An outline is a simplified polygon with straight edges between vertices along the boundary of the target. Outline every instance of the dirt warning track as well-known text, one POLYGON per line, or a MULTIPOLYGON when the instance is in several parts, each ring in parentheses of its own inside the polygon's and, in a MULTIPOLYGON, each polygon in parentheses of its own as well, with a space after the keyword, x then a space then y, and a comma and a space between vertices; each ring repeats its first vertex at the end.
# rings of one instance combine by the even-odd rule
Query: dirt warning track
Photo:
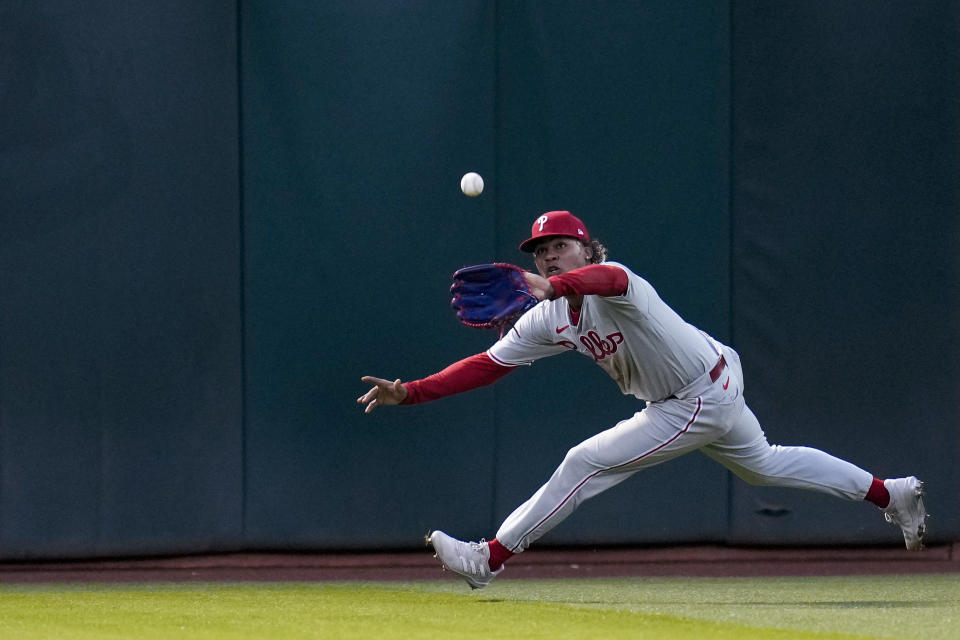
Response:
MULTIPOLYGON (((689 546, 656 548, 534 549, 511 559, 501 579, 686 576, 709 577, 742 576, 828 576, 915 573, 960 573, 960 543, 933 546, 917 554, 897 548, 753 548, 714 546, 689 546)), ((418 551, 349 553, 239 553, 177 557, 0 563, 0 583, 12 584, 94 582, 347 581, 400 581, 441 579, 445 575, 429 549, 418 551)))

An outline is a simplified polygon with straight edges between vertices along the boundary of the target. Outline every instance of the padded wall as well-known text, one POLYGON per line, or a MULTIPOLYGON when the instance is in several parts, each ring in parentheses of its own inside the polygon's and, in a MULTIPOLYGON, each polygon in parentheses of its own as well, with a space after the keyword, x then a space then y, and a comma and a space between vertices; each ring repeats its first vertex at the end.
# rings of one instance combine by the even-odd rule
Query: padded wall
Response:
MULTIPOLYGON (((493 388, 427 405, 362 414, 353 400, 364 391, 361 374, 417 379, 489 346, 495 335, 463 328, 449 311, 449 274, 464 264, 497 260, 528 262, 516 248, 542 210, 568 207, 585 217, 618 257, 647 272, 677 306, 722 337, 727 329, 727 29, 724 3, 702 10, 625 5, 584 16, 577 2, 563 9, 513 5, 423 2, 386 7, 382 3, 250 6, 243 19, 248 424, 247 531, 250 544, 302 547, 415 546, 431 526, 469 537, 492 536, 499 522, 546 478, 570 446, 642 408, 590 363, 569 356, 514 373, 493 388), (484 195, 474 200, 459 194, 459 176, 472 169, 488 179, 484 195), (659 233, 676 227, 690 230, 683 234, 659 233)), ((556 542, 687 539, 721 536, 726 526, 726 473, 693 458, 602 498, 550 539, 556 542), (702 496, 695 506, 663 496, 672 492, 702 496)))
POLYGON ((490 176, 494 163, 495 34, 493 5, 481 1, 468 3, 262 3, 246 6, 243 18, 247 361, 247 541, 253 545, 292 547, 354 547, 421 544, 426 529, 446 522, 464 529, 483 530, 491 520, 493 404, 491 390, 429 406, 380 411, 366 417, 354 400, 364 391, 360 376, 416 378, 481 349, 486 336, 460 328, 449 309, 449 275, 461 265, 494 255, 494 180, 482 198, 470 201, 459 192, 459 176, 471 169, 490 176))
MULTIPOLYGON (((729 333, 728 176, 728 30, 726 2, 614 4, 586 12, 579 2, 556 4, 519 3, 503 5, 498 24, 497 153, 498 255, 532 267, 531 261, 516 248, 541 210, 568 209, 579 215, 608 248, 612 259, 622 261, 647 279, 688 320, 724 341, 729 333)), ((642 409, 644 404, 626 395, 589 359, 567 354, 540 362, 503 380, 497 387, 497 523, 546 481, 570 447, 642 409)), ((542 543, 612 543, 698 540, 722 537, 726 529, 727 473, 699 454, 647 471, 594 499, 543 539, 542 543)))
MULTIPOLYGON (((886 478, 914 474, 927 481, 932 539, 953 539, 960 531, 956 497, 959 480, 955 464, 960 438, 960 366, 955 355, 960 347, 960 205, 956 178, 960 173, 960 62, 957 45, 960 11, 956 3, 795 2, 773 3, 736 1, 733 6, 733 339, 743 355, 747 397, 774 443, 818 446, 886 478)), ((735 484, 731 536, 734 541, 770 543, 877 542, 890 540, 890 529, 867 504, 854 507, 816 494, 735 484)))
MULTIPOLYGON (((494 335, 461 327, 449 307, 449 274, 464 264, 500 260, 529 264, 516 247, 539 212, 564 207, 582 216, 616 258, 643 274, 686 319, 737 348, 744 360, 747 398, 774 442, 818 446, 887 477, 915 472, 928 482, 934 541, 960 535, 957 351, 960 346, 958 11, 954 3, 799 2, 607 3, 602 12, 577 3, 405 2, 246 3, 202 9, 188 3, 100 7, 47 0, 1 7, 0 230, 0 559, 221 551, 241 548, 310 549, 418 547, 433 526, 467 538, 491 537, 501 519, 545 481, 570 446, 642 408, 585 358, 565 354, 517 371, 492 387, 425 405, 362 414, 360 375, 415 379, 489 347, 494 335), (464 198, 457 181, 472 169, 488 181, 481 198, 464 198)), ((812 493, 749 487, 695 453, 644 473, 587 503, 541 544, 714 542, 771 543, 897 543, 898 537, 868 504, 849 504, 812 493)))
POLYGON ((201 8, 190 2, 164 3, 162 8, 142 3, 102 6, 49 0, 4 4, 0 10, 0 94, 3 116, 0 120, 0 308, 0 556, 6 558, 168 553, 230 547, 239 543, 242 524, 242 472, 239 238, 237 175, 236 31, 233 7, 201 8))

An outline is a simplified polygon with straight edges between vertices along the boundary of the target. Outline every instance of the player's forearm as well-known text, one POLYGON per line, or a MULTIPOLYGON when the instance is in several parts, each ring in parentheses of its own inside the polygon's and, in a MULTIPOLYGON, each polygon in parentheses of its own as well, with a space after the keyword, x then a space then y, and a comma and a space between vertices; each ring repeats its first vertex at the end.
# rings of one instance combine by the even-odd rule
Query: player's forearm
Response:
POLYGON ((618 267, 600 264, 586 266, 558 275, 548 278, 554 290, 551 300, 574 294, 584 295, 617 296, 625 294, 628 288, 629 280, 626 272, 618 267))
POLYGON ((485 352, 467 358, 453 364, 439 372, 424 379, 403 383, 408 393, 402 404, 413 404, 427 402, 491 384, 516 368, 496 364, 485 352))

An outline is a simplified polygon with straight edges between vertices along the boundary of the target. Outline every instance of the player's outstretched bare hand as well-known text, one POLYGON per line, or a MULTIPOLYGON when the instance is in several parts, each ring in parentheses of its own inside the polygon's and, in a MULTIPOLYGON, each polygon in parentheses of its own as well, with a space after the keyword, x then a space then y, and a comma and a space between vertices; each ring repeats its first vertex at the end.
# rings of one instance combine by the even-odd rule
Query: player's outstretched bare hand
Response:
POLYGON ((401 383, 399 378, 393 381, 378 378, 370 376, 365 376, 361 378, 362 382, 374 385, 369 391, 357 399, 358 404, 364 404, 366 407, 364 412, 368 414, 377 407, 395 405, 402 403, 407 396, 407 390, 401 383))

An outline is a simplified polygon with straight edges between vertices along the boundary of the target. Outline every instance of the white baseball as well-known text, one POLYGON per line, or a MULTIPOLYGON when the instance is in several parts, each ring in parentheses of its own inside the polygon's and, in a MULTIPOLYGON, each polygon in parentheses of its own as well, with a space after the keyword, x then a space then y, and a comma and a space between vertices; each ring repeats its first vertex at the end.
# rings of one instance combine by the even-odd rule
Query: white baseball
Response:
POLYGON ((460 186, 463 193, 468 196, 475 197, 481 194, 484 187, 484 183, 482 177, 478 174, 474 172, 467 172, 461 179, 460 186))

